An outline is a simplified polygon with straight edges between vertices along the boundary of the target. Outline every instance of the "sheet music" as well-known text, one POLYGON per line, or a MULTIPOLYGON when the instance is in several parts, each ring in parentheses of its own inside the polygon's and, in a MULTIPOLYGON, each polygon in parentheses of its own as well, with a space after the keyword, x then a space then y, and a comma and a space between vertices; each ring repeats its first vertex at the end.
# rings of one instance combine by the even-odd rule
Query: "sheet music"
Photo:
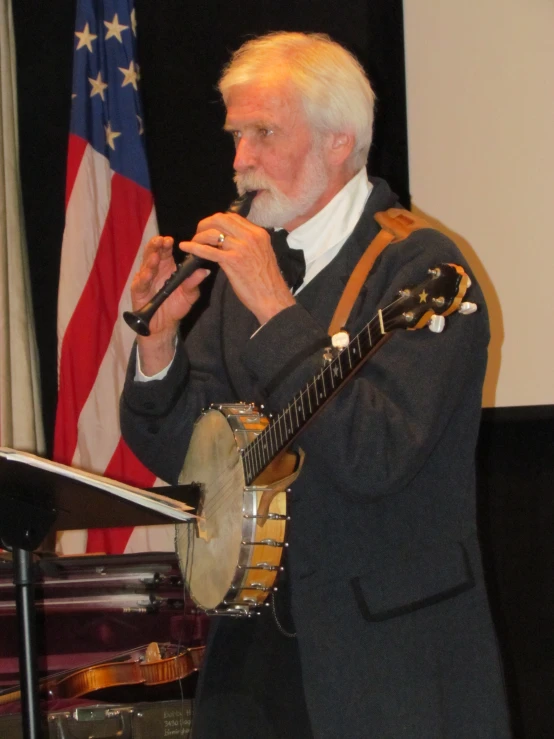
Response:
POLYGON ((121 498, 166 515, 180 521, 189 521, 196 517, 192 512, 191 506, 163 495, 144 490, 94 473, 88 472, 46 459, 33 454, 4 447, 0 447, 0 458, 4 458, 9 462, 17 462, 55 473, 98 488, 121 498))

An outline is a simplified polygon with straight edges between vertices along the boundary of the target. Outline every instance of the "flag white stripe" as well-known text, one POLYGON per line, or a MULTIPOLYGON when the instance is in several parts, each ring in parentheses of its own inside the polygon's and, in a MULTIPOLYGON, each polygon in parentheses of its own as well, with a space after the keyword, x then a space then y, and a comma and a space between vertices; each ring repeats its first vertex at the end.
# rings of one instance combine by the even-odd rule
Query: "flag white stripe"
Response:
POLYGON ((112 173, 107 159, 88 145, 85 150, 75 181, 67 208, 60 269, 60 282, 63 286, 58 307, 58 346, 61 348, 66 329, 88 280, 96 255, 110 204, 112 173), (87 228, 83 230, 83 223, 88 223, 87 228))
POLYGON ((175 524, 168 524, 145 527, 135 527, 125 548, 125 554, 144 552, 146 551, 167 552, 176 552, 175 539, 175 524))

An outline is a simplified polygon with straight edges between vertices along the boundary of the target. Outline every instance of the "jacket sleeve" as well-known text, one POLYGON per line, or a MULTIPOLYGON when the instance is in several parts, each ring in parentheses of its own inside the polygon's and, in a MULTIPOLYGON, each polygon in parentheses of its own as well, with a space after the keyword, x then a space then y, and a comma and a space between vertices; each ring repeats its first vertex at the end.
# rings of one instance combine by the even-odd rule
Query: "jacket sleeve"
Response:
POLYGON ((123 437, 131 449, 142 462, 159 477, 172 484, 176 483, 181 470, 195 420, 210 403, 232 401, 221 358, 221 345, 219 337, 219 301, 223 280, 219 274, 212 293, 210 304, 190 333, 186 342, 178 341, 173 362, 165 378, 146 382, 135 382, 136 364, 136 346, 132 350, 120 403, 120 420, 123 437))
MULTIPOLYGON (((312 421, 299 437, 298 444, 306 453, 306 464, 316 464, 335 488, 355 498, 375 497, 394 492, 404 487, 426 463, 456 408, 463 403, 479 403, 486 362, 489 334, 486 307, 478 286, 473 283, 468 298, 478 303, 478 313, 468 316, 454 314, 448 318, 444 332, 436 335, 426 328, 416 331, 398 330, 312 421)), ((292 398, 322 367, 322 353, 320 348, 326 333, 298 303, 275 317, 248 344, 244 361, 267 392, 269 406, 274 412, 287 406, 292 398)), ((378 308, 391 304, 400 289, 415 286, 426 278, 428 269, 442 262, 459 263, 469 270, 455 245, 436 231, 426 230, 414 233, 406 242, 389 246, 369 276, 365 293, 354 308, 350 330, 352 337, 372 319, 378 308)))

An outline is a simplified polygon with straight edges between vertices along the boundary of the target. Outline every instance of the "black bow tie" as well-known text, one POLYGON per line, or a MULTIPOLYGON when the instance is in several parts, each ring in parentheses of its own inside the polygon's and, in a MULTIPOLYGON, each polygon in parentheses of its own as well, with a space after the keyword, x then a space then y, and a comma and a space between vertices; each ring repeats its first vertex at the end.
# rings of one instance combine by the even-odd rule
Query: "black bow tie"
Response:
POLYGON ((302 284, 305 274, 305 263, 304 254, 301 249, 294 249, 290 248, 287 242, 288 232, 283 229, 276 231, 272 231, 270 235, 271 241, 277 260, 280 269, 285 280, 294 293, 302 284))

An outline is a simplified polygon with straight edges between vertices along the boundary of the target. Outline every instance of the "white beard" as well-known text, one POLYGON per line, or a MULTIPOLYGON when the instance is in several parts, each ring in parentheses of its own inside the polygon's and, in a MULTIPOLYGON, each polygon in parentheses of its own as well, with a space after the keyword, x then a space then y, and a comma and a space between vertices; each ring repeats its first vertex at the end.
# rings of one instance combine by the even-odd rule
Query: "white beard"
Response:
POLYGON ((322 159, 317 150, 313 148, 306 157, 303 175, 303 180, 299 195, 293 200, 279 191, 273 183, 265 175, 261 175, 251 172, 235 175, 235 182, 240 195, 247 191, 262 190, 254 199, 247 219, 259 226, 267 228, 281 228, 295 219, 305 214, 314 204, 327 188, 328 182, 328 175, 322 159))

